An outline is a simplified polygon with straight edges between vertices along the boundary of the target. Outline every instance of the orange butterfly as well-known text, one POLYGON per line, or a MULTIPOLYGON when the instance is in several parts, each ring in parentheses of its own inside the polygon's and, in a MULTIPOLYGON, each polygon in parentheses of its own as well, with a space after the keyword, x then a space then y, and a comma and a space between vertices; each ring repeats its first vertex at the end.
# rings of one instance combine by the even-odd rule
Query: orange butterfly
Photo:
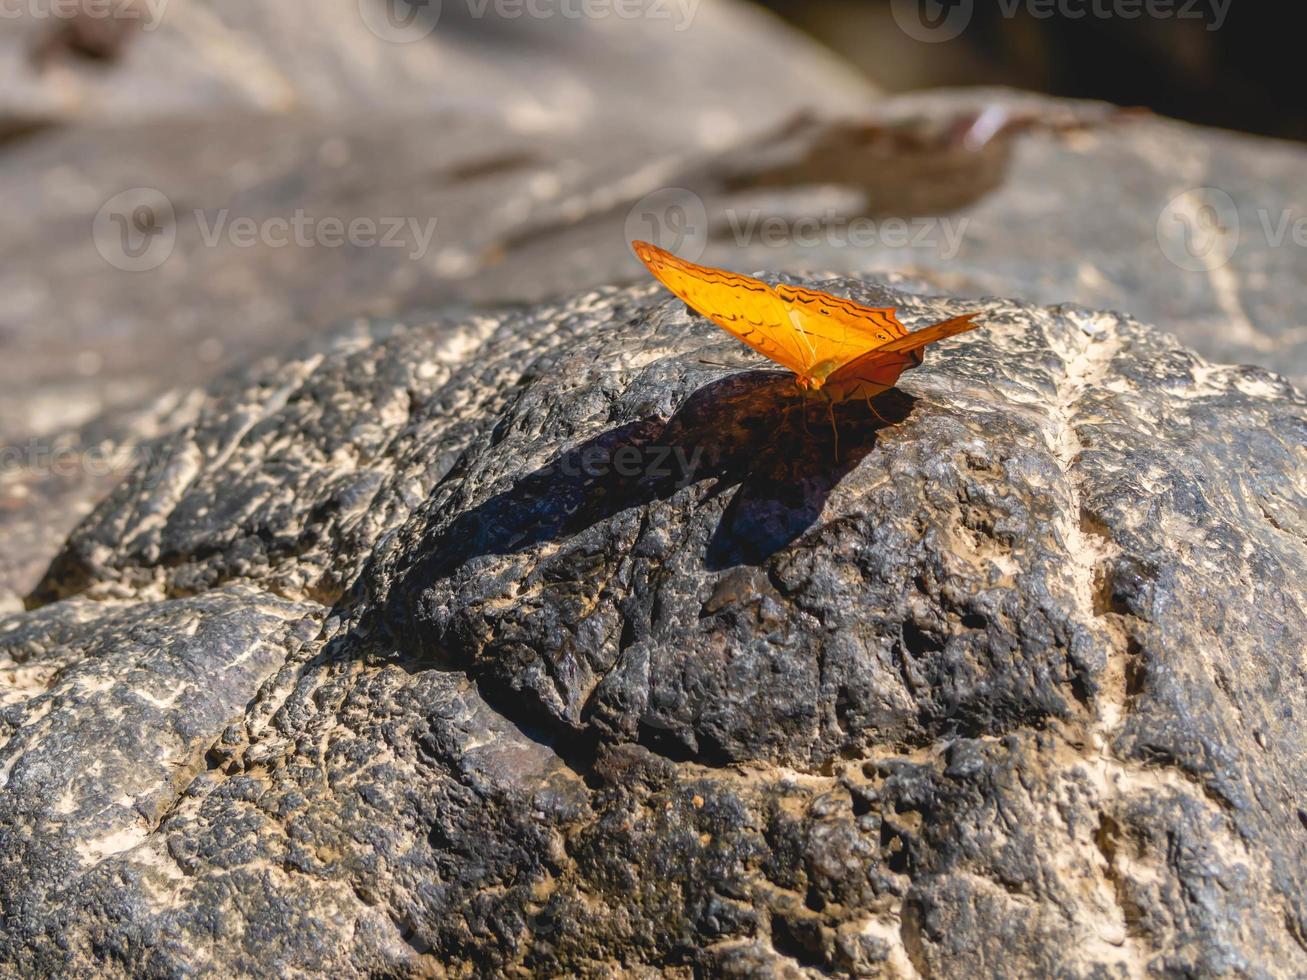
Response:
POLYGON ((786 284, 771 286, 757 279, 691 263, 647 242, 635 241, 632 248, 658 280, 685 303, 758 352, 795 373, 800 389, 823 392, 832 403, 854 397, 869 399, 893 387, 903 371, 921 365, 925 346, 977 327, 972 314, 957 317, 908 333, 891 308, 874 308, 816 291, 786 284))

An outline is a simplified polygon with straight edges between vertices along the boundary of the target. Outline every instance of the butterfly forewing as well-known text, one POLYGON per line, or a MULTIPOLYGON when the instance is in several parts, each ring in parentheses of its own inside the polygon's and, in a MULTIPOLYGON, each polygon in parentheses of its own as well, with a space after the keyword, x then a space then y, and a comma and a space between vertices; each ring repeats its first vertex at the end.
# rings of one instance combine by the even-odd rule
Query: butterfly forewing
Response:
POLYGON ((692 308, 763 355, 800 375, 805 375, 813 362, 807 346, 800 342, 789 319, 787 307, 770 286, 756 279, 687 262, 649 243, 635 242, 633 247, 639 257, 662 284, 692 308))
POLYGON ((776 287, 776 294, 790 306, 790 319, 812 352, 814 364, 841 365, 904 335, 906 331, 897 318, 893 308, 873 308, 842 298, 797 286, 782 283, 776 287))

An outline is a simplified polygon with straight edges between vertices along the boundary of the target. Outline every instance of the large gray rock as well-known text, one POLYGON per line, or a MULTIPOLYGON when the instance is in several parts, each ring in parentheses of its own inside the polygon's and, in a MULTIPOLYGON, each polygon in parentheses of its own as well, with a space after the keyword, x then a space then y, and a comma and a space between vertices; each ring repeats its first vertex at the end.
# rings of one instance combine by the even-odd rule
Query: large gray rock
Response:
POLYGON ((924 298, 934 283, 845 279, 814 285, 899 308, 910 325, 977 308, 987 329, 949 343, 875 405, 840 408, 838 454, 824 408, 804 406, 790 383, 652 285, 580 294, 558 305, 361 325, 281 364, 229 379, 74 533, 25 611, 0 620, 0 908, 0 972, 226 975, 305 971, 345 975, 456 972, 945 975, 1300 975, 1307 970, 1304 714, 1307 400, 1266 370, 1213 366, 1131 318, 1077 308, 924 298))

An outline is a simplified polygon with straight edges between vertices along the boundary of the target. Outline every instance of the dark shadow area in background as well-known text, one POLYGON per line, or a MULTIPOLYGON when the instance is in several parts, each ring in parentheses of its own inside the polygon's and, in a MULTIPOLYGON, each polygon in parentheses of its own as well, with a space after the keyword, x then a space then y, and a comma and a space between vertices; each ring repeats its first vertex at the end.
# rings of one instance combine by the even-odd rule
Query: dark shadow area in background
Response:
MULTIPOLYGON (((945 86, 1002 85, 1073 98, 1097 99, 1127 106, 1145 106, 1155 112, 1194 123, 1307 141, 1307 99, 1303 99, 1300 64, 1304 17, 1298 5, 1230 3, 1221 15, 1214 0, 1174 0, 1173 9, 1184 16, 1096 16, 1093 0, 1060 0, 1056 3, 1015 0, 927 0, 939 18, 966 1, 972 6, 969 25, 955 39, 931 43, 910 39, 896 26, 890 0, 759 0, 766 6, 860 67, 876 83, 890 92, 945 86)), ((1145 5, 1097 0, 1100 10, 1146 10, 1145 5)))
POLYGON ((429 536, 420 549, 430 557, 413 570, 403 591, 411 596, 475 558, 520 552, 543 543, 572 537, 624 510, 668 498, 690 482, 714 479, 713 496, 737 488, 707 548, 706 563, 714 570, 741 564, 757 564, 790 543, 815 523, 831 490, 874 448, 879 429, 907 418, 915 401, 896 389, 873 402, 883 422, 861 401, 838 406, 839 456, 826 403, 798 393, 791 374, 752 370, 712 382, 697 390, 669 420, 643 419, 616 427, 564 454, 429 536))

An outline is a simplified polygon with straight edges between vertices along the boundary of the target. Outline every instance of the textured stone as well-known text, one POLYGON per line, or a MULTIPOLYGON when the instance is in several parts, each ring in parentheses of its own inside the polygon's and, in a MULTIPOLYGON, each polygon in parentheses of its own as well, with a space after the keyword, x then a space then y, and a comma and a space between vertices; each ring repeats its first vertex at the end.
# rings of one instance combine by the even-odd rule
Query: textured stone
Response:
POLYGON ((1307 401, 1266 370, 1211 366, 1164 335, 1121 315, 997 300, 928 299, 938 285, 894 277, 808 282, 868 302, 898 305, 910 326, 977 308, 986 329, 948 343, 874 406, 841 407, 838 450, 823 405, 805 405, 789 382, 652 285, 582 294, 557 305, 361 325, 284 362, 230 378, 70 538, 27 610, 0 623, 0 670, 9 682, 0 733, 2 969, 63 973, 474 972, 939 975, 1298 975, 1307 970, 1302 748, 1307 401))

